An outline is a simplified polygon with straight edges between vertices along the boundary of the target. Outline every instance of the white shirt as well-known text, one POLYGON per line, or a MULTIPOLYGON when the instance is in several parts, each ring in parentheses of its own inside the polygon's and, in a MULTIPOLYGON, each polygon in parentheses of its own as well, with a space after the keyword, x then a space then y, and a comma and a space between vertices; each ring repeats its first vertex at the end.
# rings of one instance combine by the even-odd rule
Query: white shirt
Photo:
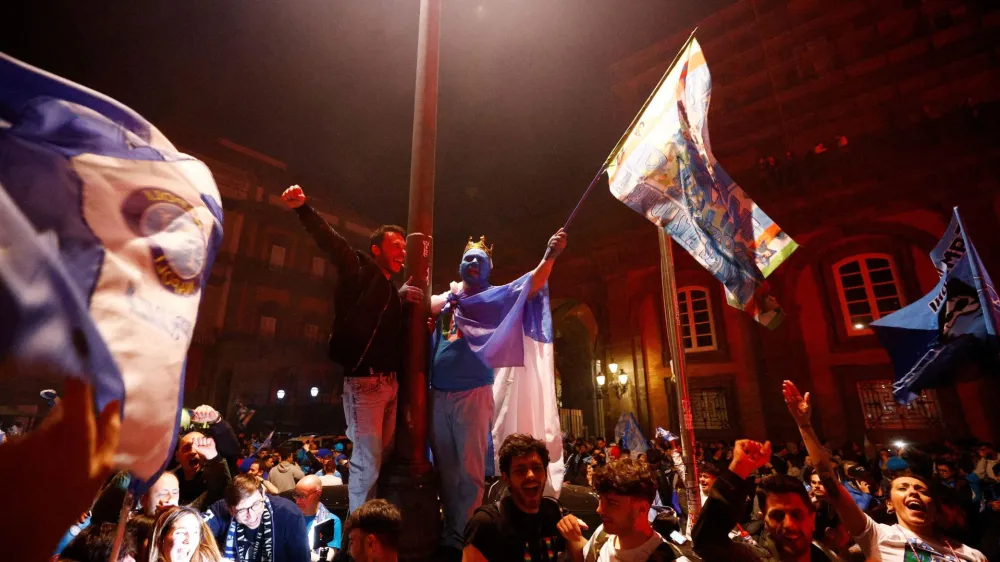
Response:
MULTIPOLYGON (((653 535, 644 543, 638 547, 627 550, 617 548, 617 536, 609 534, 597 557, 597 562, 645 562, 660 545, 665 542, 662 536, 653 530, 653 535)), ((583 556, 585 560, 594 546, 596 537, 604 530, 601 524, 595 531, 593 535, 584 548, 583 556)))
POLYGON ((331 474, 324 474, 319 477, 323 486, 338 486, 343 484, 342 479, 339 474, 335 473, 331 474))
POLYGON ((866 527, 863 533, 855 539, 867 559, 885 562, 904 562, 909 552, 909 560, 915 559, 914 552, 920 553, 921 557, 930 555, 930 562, 954 562, 956 556, 959 561, 972 562, 987 562, 986 557, 979 551, 958 542, 944 542, 930 541, 919 538, 913 533, 904 529, 898 525, 879 524, 866 515, 866 527))

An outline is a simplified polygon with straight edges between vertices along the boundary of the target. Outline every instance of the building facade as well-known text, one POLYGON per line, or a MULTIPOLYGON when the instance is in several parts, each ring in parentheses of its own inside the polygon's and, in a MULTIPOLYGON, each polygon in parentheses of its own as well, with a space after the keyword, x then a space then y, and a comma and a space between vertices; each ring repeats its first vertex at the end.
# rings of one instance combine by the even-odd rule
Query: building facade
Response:
MULTIPOLYGON (((793 439, 797 434, 779 392, 785 378, 812 392, 821 434, 834 442, 963 437, 994 441, 1000 436, 1000 416, 992 406, 1000 388, 998 371, 972 366, 955 373, 956 385, 927 392, 911 407, 897 406, 891 398, 892 365, 868 324, 925 295, 939 279, 927 255, 945 231, 954 205, 958 207, 987 269, 1000 276, 1000 248, 993 230, 1000 221, 999 131, 1000 49, 992 39, 1000 27, 1000 5, 970 1, 894 1, 742 0, 699 22, 697 36, 712 72, 714 89, 710 117, 713 151, 728 173, 802 247, 767 280, 788 318, 773 332, 756 325, 747 315, 727 305, 722 286, 675 245, 678 295, 694 424, 698 440, 750 438, 793 439)), ((656 228, 640 219, 562 262, 553 277, 553 294, 561 295, 595 319, 591 335, 576 318, 557 319, 556 332, 568 341, 562 350, 585 349, 564 359, 563 386, 579 390, 562 396, 564 407, 584 409, 588 432, 610 435, 621 412, 634 412, 646 431, 679 427, 669 350, 666 346, 656 228), (603 391, 594 381, 599 360, 605 379, 603 391), (610 388, 624 371, 625 388, 610 388), (612 362, 620 367, 614 376, 605 368, 612 362), (588 349, 581 333, 595 341, 588 349)), ((617 103, 615 131, 624 131, 689 35, 686 29, 620 61, 609 72, 617 103)))

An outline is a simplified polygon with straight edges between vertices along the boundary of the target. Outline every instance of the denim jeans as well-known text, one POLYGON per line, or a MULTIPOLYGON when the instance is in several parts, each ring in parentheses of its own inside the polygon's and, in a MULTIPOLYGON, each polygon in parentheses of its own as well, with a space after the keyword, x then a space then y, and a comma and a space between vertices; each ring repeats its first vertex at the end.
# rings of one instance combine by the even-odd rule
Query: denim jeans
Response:
POLYGON ((348 485, 349 507, 351 512, 367 501, 375 498, 376 485, 383 459, 390 454, 394 436, 396 417, 398 384, 395 377, 373 376, 369 377, 345 377, 343 397, 347 425, 347 437, 353 442, 353 451, 350 461, 350 476, 348 485))
POLYGON ((470 390, 455 392, 433 391, 433 414, 431 432, 431 443, 435 463, 441 478, 441 493, 445 520, 441 544, 461 549, 464 545, 464 529, 473 512, 481 505, 485 485, 486 457, 494 407, 492 386, 484 386, 470 390))

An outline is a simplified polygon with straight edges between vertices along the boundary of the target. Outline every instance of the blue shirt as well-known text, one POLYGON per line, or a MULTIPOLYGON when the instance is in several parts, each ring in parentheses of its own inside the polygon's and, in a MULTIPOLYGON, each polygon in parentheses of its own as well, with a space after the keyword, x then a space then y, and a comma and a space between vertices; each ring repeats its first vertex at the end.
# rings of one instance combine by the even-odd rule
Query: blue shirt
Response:
POLYGON ((469 390, 493 384, 494 380, 494 371, 480 360, 472 351, 464 337, 460 337, 454 341, 449 341, 446 333, 440 329, 440 323, 439 328, 435 333, 434 357, 431 373, 431 382, 433 389, 452 392, 469 390))

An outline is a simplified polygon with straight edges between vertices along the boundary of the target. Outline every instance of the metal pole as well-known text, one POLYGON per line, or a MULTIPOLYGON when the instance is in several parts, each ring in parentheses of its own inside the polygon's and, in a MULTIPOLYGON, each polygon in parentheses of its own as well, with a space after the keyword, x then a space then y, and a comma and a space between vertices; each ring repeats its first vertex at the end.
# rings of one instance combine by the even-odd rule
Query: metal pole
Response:
POLYGON ((687 385, 684 353, 682 342, 680 318, 677 313, 678 306, 672 246, 671 241, 664 229, 659 228, 659 244, 661 260, 661 274, 665 319, 665 330, 672 360, 671 365, 676 387, 682 451, 685 468, 685 484, 689 526, 690 531, 690 522, 699 514, 701 505, 700 496, 696 484, 698 480, 697 467, 694 448, 695 442, 693 419, 687 385))
POLYGON ((426 559, 433 553, 441 533, 440 510, 437 481, 428 456, 429 419, 428 396, 428 334, 430 279, 433 250, 433 216, 438 89, 439 51, 441 0, 421 0, 420 4, 409 198, 407 252, 404 276, 426 292, 424 302, 404 307, 406 330, 403 369, 400 378, 394 458, 381 477, 379 492, 401 510, 404 522, 399 551, 403 559, 426 559))

